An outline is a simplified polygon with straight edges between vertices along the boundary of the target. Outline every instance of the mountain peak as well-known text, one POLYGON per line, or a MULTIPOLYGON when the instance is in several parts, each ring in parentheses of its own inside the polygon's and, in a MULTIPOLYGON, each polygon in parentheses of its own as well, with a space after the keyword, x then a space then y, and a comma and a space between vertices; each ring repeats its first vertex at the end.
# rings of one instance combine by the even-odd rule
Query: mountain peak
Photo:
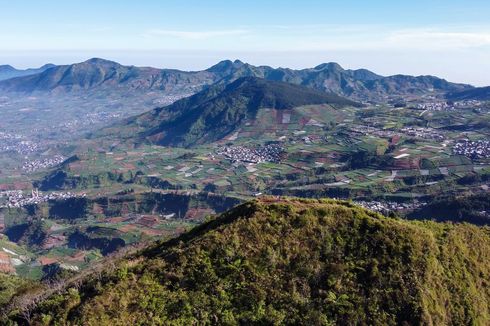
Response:
POLYGON ((208 72, 219 73, 223 73, 228 72, 233 69, 237 69, 245 65, 246 64, 241 61, 237 59, 235 61, 227 60, 220 61, 220 62, 207 69, 208 72))
POLYGON ((239 60, 224 60, 204 71, 198 72, 187 72, 141 68, 132 66, 123 66, 116 62, 98 58, 93 58, 86 61, 72 65, 57 66, 49 69, 45 66, 38 70, 30 69, 23 71, 12 70, 12 67, 4 66, 4 71, 0 71, 0 90, 19 92, 48 91, 58 88, 67 91, 119 84, 123 84, 128 88, 148 88, 158 90, 178 90, 182 87, 193 92, 215 84, 225 85, 243 76, 255 76, 271 80, 284 81, 309 87, 321 91, 333 92, 360 101, 384 102, 387 98, 402 97, 408 94, 426 94, 428 89, 434 89, 437 94, 462 91, 473 88, 468 85, 450 83, 444 80, 433 77, 422 76, 418 77, 408 76, 381 76, 365 69, 351 70, 345 70, 337 63, 333 62, 320 64, 314 68, 310 68, 299 70, 276 68, 265 66, 254 66, 239 60), (158 71, 173 76, 154 82, 149 82, 158 71), (39 74, 45 70, 51 71, 50 77, 39 74), (72 72, 78 75, 67 78, 72 72), (67 69, 71 70, 66 74, 67 69))
POLYGON ((324 63, 319 65, 314 68, 316 70, 328 70, 343 71, 344 69, 338 63, 332 62, 328 62, 330 63, 324 63))
POLYGON ((0 71, 14 71, 16 70, 13 66, 9 65, 0 65, 0 71))
POLYGON ((46 70, 51 68, 56 67, 56 65, 51 63, 47 63, 49 64, 46 64, 40 67, 39 69, 42 70, 46 70))
POLYGON ((85 63, 95 65, 104 65, 119 66, 120 64, 116 62, 100 58, 92 58, 88 60, 82 63, 85 63))
POLYGON ((0 65, 0 81, 4 81, 10 79, 12 79, 18 77, 26 77, 40 73, 52 67, 48 67, 48 65, 45 65, 39 68, 31 68, 23 70, 21 70, 17 69, 10 65, 0 65))
POLYGON ((343 106, 359 106, 359 104, 336 95, 323 92, 302 86, 279 81, 266 80, 261 78, 248 76, 239 78, 226 86, 218 85, 204 90, 188 98, 182 99, 167 107, 155 109, 128 122, 123 128, 139 128, 141 132, 134 138, 134 132, 129 137, 134 139, 136 143, 148 141, 155 144, 166 146, 189 147, 222 140, 231 133, 244 126, 245 122, 256 121, 259 112, 264 109, 285 110, 307 105, 329 104, 343 106))
POLYGON ((236 92, 238 91, 240 96, 244 97, 253 98, 261 108, 288 109, 304 105, 312 104, 341 103, 345 105, 356 105, 358 104, 336 95, 323 92, 302 86, 279 81, 274 81, 252 76, 246 76, 238 79, 227 86, 223 94, 231 91, 236 92))

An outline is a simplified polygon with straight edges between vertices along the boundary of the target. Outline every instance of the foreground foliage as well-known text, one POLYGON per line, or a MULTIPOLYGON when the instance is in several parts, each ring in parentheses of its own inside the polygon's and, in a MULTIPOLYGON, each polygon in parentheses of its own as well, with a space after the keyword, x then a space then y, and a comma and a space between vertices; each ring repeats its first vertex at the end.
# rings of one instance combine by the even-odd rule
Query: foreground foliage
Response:
MULTIPOLYGON (((86 279, 81 286, 73 287, 40 303, 30 318, 32 324, 114 325, 170 324, 177 325, 198 324, 305 324, 309 325, 358 324, 380 325, 457 324, 488 325, 490 321, 490 229, 463 224, 458 225, 429 222, 411 222, 383 217, 345 202, 283 199, 278 201, 265 199, 244 204, 176 239, 156 245, 142 253, 124 260, 112 270, 86 279)), ((11 321, 25 322, 13 314, 11 321)))

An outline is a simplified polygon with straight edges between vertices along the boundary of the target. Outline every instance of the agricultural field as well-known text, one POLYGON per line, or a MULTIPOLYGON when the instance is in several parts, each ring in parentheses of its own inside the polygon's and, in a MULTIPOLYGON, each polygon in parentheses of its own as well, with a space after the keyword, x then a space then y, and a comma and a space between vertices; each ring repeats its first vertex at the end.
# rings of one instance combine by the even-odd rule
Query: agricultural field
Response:
POLYGON ((440 112, 423 111, 412 106, 401 108, 380 105, 362 108, 309 105, 286 110, 263 109, 258 115, 221 141, 190 148, 167 147, 145 144, 136 146, 123 142, 89 137, 81 141, 63 140, 44 144, 42 150, 24 154, 12 152, 0 153, 0 205, 7 206, 0 209, 4 246, 8 251, 0 252, 0 267, 28 278, 39 279, 57 272, 52 266, 61 266, 66 271, 80 270, 123 247, 136 245, 157 239, 173 237, 198 224, 208 216, 221 212, 243 201, 263 195, 283 195, 305 197, 328 197, 354 200, 371 209, 408 217, 443 195, 488 195, 490 184, 490 157, 474 154, 480 151, 490 133, 488 108, 470 108, 440 112), (30 204, 18 207, 8 206, 11 191, 21 191, 30 204), (27 166, 36 168, 27 170, 22 168, 26 161, 34 162, 27 166), (62 162, 53 159, 56 154, 64 158, 62 162))

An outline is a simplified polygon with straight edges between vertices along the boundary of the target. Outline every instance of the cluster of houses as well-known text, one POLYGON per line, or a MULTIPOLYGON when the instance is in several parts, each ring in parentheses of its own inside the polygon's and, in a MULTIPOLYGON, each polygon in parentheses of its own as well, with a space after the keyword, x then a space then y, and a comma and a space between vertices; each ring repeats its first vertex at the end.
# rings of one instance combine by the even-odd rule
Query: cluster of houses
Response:
POLYGON ((386 215, 392 212, 405 211, 411 211, 427 204, 423 202, 403 203, 391 202, 369 201, 354 201, 355 204, 370 210, 386 215))
POLYGON ((53 156, 54 157, 37 160, 25 162, 22 167, 22 170, 28 173, 30 173, 43 169, 50 168, 56 166, 60 164, 66 159, 64 156, 60 155, 55 155, 53 156))
POLYGON ((416 127, 411 126, 400 129, 398 133, 394 131, 390 130, 384 130, 369 126, 360 125, 357 125, 350 127, 349 131, 356 133, 364 135, 369 135, 376 136, 382 138, 391 138, 400 134, 401 133, 411 137, 423 139, 427 139, 439 141, 443 141, 445 138, 443 134, 437 130, 432 128, 416 127))
POLYGON ((402 132, 407 135, 412 137, 424 139, 429 139, 438 141, 442 141, 445 139, 444 135, 440 132, 432 128, 416 127, 405 127, 401 129, 401 133, 402 132))
POLYGON ((455 108, 471 108, 478 107, 483 105, 483 103, 482 101, 474 100, 465 100, 461 101, 458 101, 453 104, 455 108))
POLYGON ((20 135, 10 133, 6 132, 0 132, 0 140, 21 140, 23 137, 20 135))
POLYGON ((458 142, 454 145, 453 150, 454 154, 461 155, 474 159, 486 159, 490 158, 490 141, 484 140, 471 141, 466 139, 458 142))
POLYGON ((442 111, 451 110, 454 108, 446 102, 430 102, 426 103, 421 103, 417 105, 417 109, 423 110, 434 111, 442 111))
POLYGON ((225 157, 233 162, 257 163, 266 162, 272 162, 277 163, 281 161, 284 148, 278 145, 267 145, 254 148, 250 148, 242 146, 226 146, 218 149, 217 154, 225 157))
MULTIPOLYGON (((188 92, 186 93, 182 93, 170 95, 164 95, 154 100, 153 103, 158 106, 164 106, 169 105, 183 98, 191 96, 195 94, 195 92, 188 92)), ((198 91, 198 88, 195 90, 198 91)))
POLYGON ((18 135, 5 132, 0 132, 0 152, 16 152, 23 155, 26 155, 40 150, 40 145, 32 141, 25 140, 23 136, 18 135))
POLYGON ((5 197, 7 200, 0 204, 0 208, 18 208, 30 205, 34 205, 53 200, 64 200, 72 198, 81 197, 85 197, 85 194, 76 194, 69 192, 53 192, 44 194, 40 193, 37 189, 31 191, 30 195, 26 195, 23 191, 19 190, 13 191, 6 191, 0 192, 0 197, 5 197))
POLYGON ((376 136, 382 138, 390 138, 394 136, 396 134, 392 131, 390 130, 384 130, 369 126, 363 125, 355 125, 351 127, 350 126, 350 131, 364 135, 371 135, 376 136))
POLYGON ((473 108, 481 106, 483 103, 477 100, 461 100, 463 101, 449 102, 442 101, 436 102, 432 102, 422 103, 417 105, 417 109, 423 110, 434 111, 450 111, 455 109, 468 108, 473 108))
POLYGON ((320 136, 316 135, 307 135, 309 136, 302 137, 302 141, 306 144, 311 144, 320 142, 323 139, 320 136))
POLYGON ((102 111, 100 112, 96 112, 88 113, 80 119, 75 119, 61 123, 59 126, 61 128, 66 128, 70 129, 73 128, 77 128, 94 125, 103 123, 104 122, 109 122, 122 117, 121 113, 108 112, 102 111))

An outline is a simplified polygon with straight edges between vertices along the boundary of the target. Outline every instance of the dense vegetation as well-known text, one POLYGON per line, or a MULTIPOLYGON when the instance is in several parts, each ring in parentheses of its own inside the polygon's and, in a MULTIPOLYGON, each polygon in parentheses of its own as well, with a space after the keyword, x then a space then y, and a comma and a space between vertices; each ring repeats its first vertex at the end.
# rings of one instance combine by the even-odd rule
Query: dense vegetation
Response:
POLYGON ((139 254, 120 261, 104 273, 96 273, 81 284, 75 281, 64 290, 42 301, 35 310, 16 315, 13 310, 10 320, 22 323, 26 319, 35 324, 133 325, 148 324, 186 325, 195 324, 293 324, 326 325, 332 324, 409 325, 427 324, 488 325, 490 321, 490 229, 467 225, 440 224, 432 222, 412 222, 387 218, 343 202, 324 200, 265 199, 244 204, 176 239, 156 245, 139 254))
POLYGON ((125 126, 109 128, 105 133, 110 134, 125 134, 123 130, 138 130, 139 138, 132 133, 127 134, 136 142, 144 140, 161 145, 189 147, 220 140, 234 131, 244 123, 255 119, 259 108, 271 108, 281 110, 312 104, 330 104, 342 106, 351 105, 360 107, 360 104, 333 94, 329 94, 304 87, 277 81, 273 81, 252 77, 243 77, 226 86, 217 85, 188 98, 183 99, 169 106, 156 109, 129 120, 125 126))
POLYGON ((0 307, 4 306, 4 305, 8 304, 14 295, 20 295, 32 289, 35 285, 32 281, 15 276, 16 275, 6 274, 0 271, 0 307))
POLYGON ((46 238, 47 232, 47 228, 46 223, 40 220, 36 220, 32 221, 29 221, 25 223, 19 224, 14 225, 7 228, 5 232, 10 241, 15 242, 19 244, 26 245, 33 247, 37 247, 41 246, 43 242, 46 238))
POLYGON ((447 98, 454 101, 465 100, 479 100, 486 101, 490 100, 490 87, 478 87, 480 88, 475 88, 459 92, 449 93, 447 96, 447 98))
POLYGON ((433 219, 438 221, 467 222, 478 225, 490 225, 490 219, 487 212, 490 212, 490 202, 488 194, 484 193, 483 194, 455 196, 443 196, 435 199, 428 205, 410 214, 409 217, 418 219, 429 216, 433 219))

